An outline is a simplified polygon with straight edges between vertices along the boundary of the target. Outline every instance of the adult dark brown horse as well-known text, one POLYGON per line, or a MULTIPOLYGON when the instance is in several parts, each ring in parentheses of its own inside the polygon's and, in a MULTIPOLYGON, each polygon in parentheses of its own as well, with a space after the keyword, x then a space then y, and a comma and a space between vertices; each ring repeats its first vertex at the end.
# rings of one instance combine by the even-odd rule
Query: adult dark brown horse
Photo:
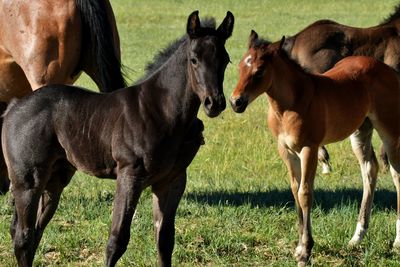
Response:
MULTIPOLYGON (((314 180, 317 164, 319 146, 342 140, 356 131, 351 137, 352 145, 362 158, 364 165, 361 169, 362 174, 372 181, 376 181, 378 166, 372 154, 371 143, 372 132, 375 127, 382 140, 388 155, 394 182, 396 186, 398 199, 397 218, 397 226, 400 222, 400 83, 395 71, 386 65, 370 57, 348 57, 340 61, 330 70, 321 75, 314 75, 306 72, 294 61, 286 53, 282 48, 283 42, 272 44, 259 38, 253 30, 249 42, 249 49, 240 62, 240 78, 231 98, 232 107, 237 112, 244 112, 249 103, 261 94, 266 93, 269 101, 268 124, 278 142, 279 153, 286 164, 290 175, 292 192, 296 203, 299 221, 299 241, 295 255, 300 267, 305 264, 310 256, 313 243, 310 217, 314 180)), ((398 227, 394 246, 400 246, 400 235, 398 227)), ((360 212, 361 221, 365 221, 370 215, 360 212)))
MULTIPOLYGON (((9 100, 15 97, 22 97, 42 86, 50 84, 72 84, 78 77, 81 71, 85 71, 96 83, 103 92, 125 87, 125 83, 121 71, 119 39, 114 16, 109 0, 46 0, 26 1, 0 1, 0 77, 0 112, 4 111, 9 100)), ((8 182, 5 164, 0 159, 0 192, 5 193, 8 189, 8 182)))
POLYGON ((226 107, 223 91, 224 71, 230 59, 224 45, 231 35, 234 23, 234 16, 229 12, 220 26, 215 30, 215 20, 211 25, 201 26, 197 11, 188 16, 187 35, 176 42, 159 57, 160 62, 152 66, 146 78, 136 85, 107 94, 99 94, 68 86, 49 86, 36 91, 29 96, 10 104, 5 116, 2 134, 2 144, 13 188, 12 192, 15 199, 15 211, 11 229, 15 255, 20 266, 30 266, 44 229, 56 210, 61 193, 77 169, 96 176, 114 178, 117 183, 111 229, 106 252, 106 266, 114 266, 125 251, 130 238, 130 226, 137 202, 143 189, 152 185, 154 222, 160 266, 170 266, 174 242, 174 222, 176 210, 186 185, 186 169, 194 157, 203 141, 202 135, 203 125, 197 114, 201 103, 208 117, 218 116, 226 107))
MULTIPOLYGON (((367 28, 358 28, 345 25, 329 20, 319 20, 308 26, 295 35, 286 39, 283 47, 291 57, 297 61, 304 68, 314 73, 323 73, 332 67, 340 60, 345 57, 353 55, 368 56, 374 57, 390 66, 399 72, 400 70, 400 37, 398 33, 400 32, 400 5, 397 5, 393 13, 379 25, 367 28)), ((330 172, 329 155, 324 147, 320 152, 320 159, 323 164, 323 172, 326 173, 330 172)), ((381 153, 384 165, 388 166, 387 159, 385 153, 381 153)), ((364 195, 369 192, 364 191, 364 195)))

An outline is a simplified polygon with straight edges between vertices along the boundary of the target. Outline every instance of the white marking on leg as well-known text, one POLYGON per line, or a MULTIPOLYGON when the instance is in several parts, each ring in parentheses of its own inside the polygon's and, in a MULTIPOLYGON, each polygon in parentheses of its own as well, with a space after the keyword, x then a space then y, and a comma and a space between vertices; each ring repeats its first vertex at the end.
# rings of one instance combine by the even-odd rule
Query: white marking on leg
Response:
POLYGON ((322 162, 322 174, 329 174, 331 172, 331 168, 330 165, 324 162, 323 164, 322 162))
POLYGON ((394 248, 399 249, 400 247, 400 219, 397 219, 396 224, 396 237, 394 242, 393 245, 394 248))
POLYGON ((366 229, 362 226, 360 222, 358 222, 356 228, 355 232, 352 238, 349 243, 349 246, 355 246, 359 245, 364 237, 365 233, 366 233, 366 229))

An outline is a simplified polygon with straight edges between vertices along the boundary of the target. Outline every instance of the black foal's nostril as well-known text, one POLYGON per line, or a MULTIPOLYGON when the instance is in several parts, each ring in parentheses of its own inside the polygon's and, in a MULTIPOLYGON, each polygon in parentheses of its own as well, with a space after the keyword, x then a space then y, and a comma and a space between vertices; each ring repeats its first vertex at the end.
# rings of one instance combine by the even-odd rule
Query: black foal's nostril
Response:
POLYGON ((213 102, 211 97, 206 97, 204 102, 204 106, 207 108, 211 108, 213 102))
POLYGON ((236 107, 239 107, 243 105, 243 100, 241 98, 237 98, 239 99, 236 99, 234 103, 236 107))

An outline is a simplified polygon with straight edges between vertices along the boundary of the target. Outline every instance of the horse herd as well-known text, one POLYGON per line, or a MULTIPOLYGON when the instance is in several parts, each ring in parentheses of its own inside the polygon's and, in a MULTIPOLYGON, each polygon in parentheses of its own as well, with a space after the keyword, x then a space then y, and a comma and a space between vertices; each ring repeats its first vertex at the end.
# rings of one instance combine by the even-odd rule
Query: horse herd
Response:
MULTIPOLYGON (((115 179, 116 183, 112 223, 105 255, 105 266, 114 266, 126 250, 130 237, 130 227, 137 203, 143 190, 151 185, 153 196, 153 222, 155 227, 159 266, 170 266, 174 242, 176 211, 186 185, 186 170, 204 141, 202 134, 204 127, 197 114, 201 105, 208 117, 216 117, 227 107, 223 90, 224 73, 230 59, 224 45, 233 32, 234 16, 230 11, 217 28, 214 19, 200 21, 198 11, 189 14, 186 26, 186 34, 160 53, 143 78, 134 85, 126 87, 121 70, 118 34, 109 0, 98 1, 62 0, 50 4, 43 0, 22 9, 26 11, 19 20, 22 35, 0 35, 0 40, 8 49, 0 51, 0 72, 4 78, 0 85, 0 100, 5 102, 1 137, 5 166, 1 175, 3 193, 8 189, 8 176, 14 203, 14 212, 10 229, 16 258, 19 266, 31 266, 44 230, 56 211, 62 192, 78 169, 94 176, 115 179), (82 70, 90 75, 104 93, 97 93, 67 85, 54 85, 72 83, 82 70), (60 16, 52 16, 57 27, 49 27, 44 37, 38 35, 38 28, 30 29, 28 24, 43 29, 44 20, 28 23, 35 9, 60 16), (17 44, 33 42, 27 53, 17 44), (65 2, 72 8, 65 10, 65 2), (58 40, 48 44, 45 40, 58 40)), ((299 266, 305 265, 309 260, 313 244, 310 217, 314 180, 319 155, 328 155, 326 150, 319 151, 324 145, 350 137, 353 150, 360 164, 364 190, 357 226, 349 245, 359 245, 368 228, 378 169, 378 164, 371 142, 372 130, 376 129, 382 141, 397 193, 397 231, 393 247, 400 247, 400 82, 398 74, 400 56, 400 5, 391 16, 380 25, 366 29, 350 27, 326 20, 316 22, 295 35, 273 43, 259 37, 255 31, 251 31, 248 48, 239 65, 239 79, 230 99, 234 112, 244 112, 249 104, 260 95, 266 93, 269 103, 268 124, 277 141, 279 152, 288 169, 299 220, 299 239, 295 254, 299 266)), ((1 7, 10 20, 21 10, 4 3, 1 7)))

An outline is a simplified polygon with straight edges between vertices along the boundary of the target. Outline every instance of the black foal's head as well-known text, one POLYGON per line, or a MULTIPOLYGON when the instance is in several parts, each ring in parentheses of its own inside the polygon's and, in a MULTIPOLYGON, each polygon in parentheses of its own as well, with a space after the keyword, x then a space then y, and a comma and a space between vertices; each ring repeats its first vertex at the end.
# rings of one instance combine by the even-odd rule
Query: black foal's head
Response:
POLYGON ((226 17, 217 29, 206 27, 201 27, 198 15, 198 11, 194 11, 188 18, 187 33, 189 37, 188 58, 188 65, 191 85, 195 92, 201 100, 206 114, 210 117, 214 117, 218 115, 225 109, 226 105, 223 89, 224 72, 227 65, 230 61, 229 56, 225 48, 225 42, 232 34, 234 22, 234 17, 232 13, 228 11, 226 17))

